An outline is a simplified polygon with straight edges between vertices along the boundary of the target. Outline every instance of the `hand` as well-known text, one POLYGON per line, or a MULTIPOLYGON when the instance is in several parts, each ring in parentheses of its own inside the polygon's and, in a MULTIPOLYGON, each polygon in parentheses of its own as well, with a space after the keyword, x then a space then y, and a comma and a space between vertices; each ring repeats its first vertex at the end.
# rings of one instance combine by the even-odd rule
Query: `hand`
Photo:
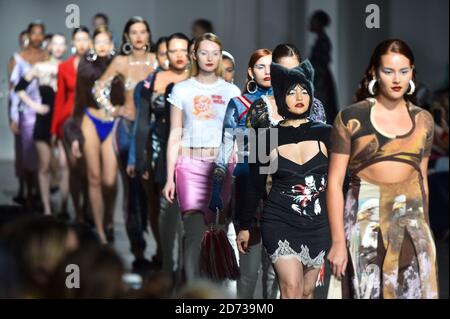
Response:
POLYGON ((43 115, 47 114, 50 110, 50 107, 48 105, 42 104, 37 104, 36 107, 36 112, 39 114, 43 115))
POLYGON ((126 171, 129 177, 134 178, 136 176, 135 167, 134 165, 129 165, 126 167, 126 171))
POLYGON ((74 142, 73 140, 71 147, 72 155, 77 159, 82 157, 82 152, 81 154, 79 142, 80 141, 76 140, 74 142))
POLYGON ((338 244, 333 244, 328 254, 327 258, 330 263, 330 268, 334 276, 340 279, 345 275, 348 260, 348 256, 347 249, 345 243, 340 243, 338 244))
POLYGON ((168 180, 165 185, 162 192, 163 192, 163 195, 167 201, 173 204, 173 203, 175 196, 175 190, 176 190, 175 186, 175 182, 172 180, 168 180))
POLYGON ((145 181, 149 180, 149 173, 147 169, 141 176, 143 180, 147 180, 145 181))
POLYGON ((248 244, 250 236, 250 234, 249 230, 240 230, 236 239, 238 250, 243 254, 247 253, 248 251, 248 244))
POLYGON ((54 149, 57 145, 57 135, 52 135, 51 138, 51 145, 54 149))
POLYGON ((11 130, 13 134, 18 135, 20 134, 20 130, 19 125, 17 122, 13 121, 12 121, 10 125, 11 130))
POLYGON ((128 119, 131 117, 131 113, 129 109, 123 106, 115 106, 115 112, 113 112, 113 116, 116 117, 122 117, 128 119))
POLYGON ((122 107, 118 105, 114 105, 116 106, 112 106, 110 110, 110 115, 115 118, 121 116, 121 111, 122 107))

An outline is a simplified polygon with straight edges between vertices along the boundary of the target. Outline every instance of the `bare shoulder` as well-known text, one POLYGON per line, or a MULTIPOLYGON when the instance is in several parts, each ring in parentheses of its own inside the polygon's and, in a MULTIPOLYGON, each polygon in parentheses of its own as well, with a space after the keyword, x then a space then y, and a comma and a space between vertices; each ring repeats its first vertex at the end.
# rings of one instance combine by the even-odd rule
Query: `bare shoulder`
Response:
POLYGON ((21 50, 23 51, 19 52, 19 55, 22 59, 27 60, 30 58, 30 54, 28 50, 24 49, 26 50, 21 50))
POLYGON ((168 70, 163 70, 165 71, 162 71, 155 73, 155 76, 158 82, 159 81, 164 82, 171 78, 172 72, 168 70))
POLYGON ((122 70, 126 68, 128 60, 128 57, 123 55, 119 55, 115 57, 112 59, 110 67, 111 66, 119 70, 122 70))
POLYGON ((11 73, 16 64, 16 61, 13 55, 9 60, 7 66, 8 73, 11 73))

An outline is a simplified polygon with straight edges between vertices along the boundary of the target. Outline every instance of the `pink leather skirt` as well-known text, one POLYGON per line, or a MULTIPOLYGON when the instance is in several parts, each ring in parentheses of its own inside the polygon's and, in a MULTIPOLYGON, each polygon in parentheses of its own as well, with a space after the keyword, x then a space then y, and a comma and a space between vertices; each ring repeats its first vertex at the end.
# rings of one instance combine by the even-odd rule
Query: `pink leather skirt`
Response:
MULTIPOLYGON (((214 158, 195 158, 184 156, 179 156, 175 168, 175 177, 177 197, 180 209, 183 214, 189 211, 200 211, 207 215, 211 213, 208 207, 210 201, 213 181, 214 158)), ((233 178, 232 174, 236 163, 230 163, 222 187, 221 196, 224 207, 227 207, 231 198, 231 190, 233 178)))

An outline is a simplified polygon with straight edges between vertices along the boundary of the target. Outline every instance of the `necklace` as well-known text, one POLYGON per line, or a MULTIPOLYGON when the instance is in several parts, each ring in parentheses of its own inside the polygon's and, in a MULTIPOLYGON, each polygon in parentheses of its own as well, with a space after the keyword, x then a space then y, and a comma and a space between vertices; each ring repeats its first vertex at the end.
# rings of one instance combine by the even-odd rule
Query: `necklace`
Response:
POLYGON ((151 62, 149 58, 149 55, 145 55, 147 56, 147 59, 145 60, 137 60, 133 61, 131 56, 129 56, 129 63, 127 63, 131 66, 138 65, 144 65, 151 66, 151 62))

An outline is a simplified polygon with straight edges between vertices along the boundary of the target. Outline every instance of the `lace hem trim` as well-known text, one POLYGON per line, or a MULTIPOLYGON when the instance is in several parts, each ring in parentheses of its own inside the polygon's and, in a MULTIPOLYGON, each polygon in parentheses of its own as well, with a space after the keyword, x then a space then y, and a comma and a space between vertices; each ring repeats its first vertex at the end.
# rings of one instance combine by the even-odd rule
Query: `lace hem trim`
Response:
POLYGON ((324 262, 325 253, 326 252, 322 250, 315 258, 311 258, 309 251, 309 249, 306 245, 302 245, 300 253, 298 253, 293 249, 290 246, 289 242, 286 240, 283 241, 279 240, 277 250, 269 257, 274 264, 279 258, 294 257, 298 259, 303 264, 308 267, 320 268, 324 262))

